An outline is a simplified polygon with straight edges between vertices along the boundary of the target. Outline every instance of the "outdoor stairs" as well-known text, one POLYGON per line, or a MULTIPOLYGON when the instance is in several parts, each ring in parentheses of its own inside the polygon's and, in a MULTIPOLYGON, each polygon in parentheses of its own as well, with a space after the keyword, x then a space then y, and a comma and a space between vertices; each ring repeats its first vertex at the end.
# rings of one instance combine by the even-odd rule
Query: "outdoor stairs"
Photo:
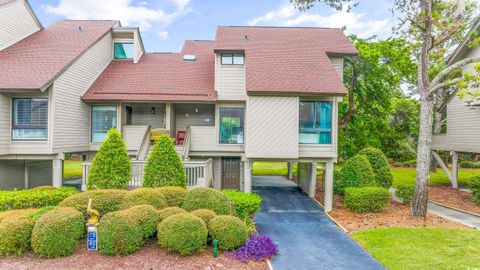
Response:
MULTIPOLYGON (((178 153, 180 157, 181 156, 183 155, 183 146, 181 145, 175 145, 175 149, 177 153, 178 153)), ((150 144, 148 147, 146 157, 147 159, 150 154, 153 148, 153 144, 150 144)))

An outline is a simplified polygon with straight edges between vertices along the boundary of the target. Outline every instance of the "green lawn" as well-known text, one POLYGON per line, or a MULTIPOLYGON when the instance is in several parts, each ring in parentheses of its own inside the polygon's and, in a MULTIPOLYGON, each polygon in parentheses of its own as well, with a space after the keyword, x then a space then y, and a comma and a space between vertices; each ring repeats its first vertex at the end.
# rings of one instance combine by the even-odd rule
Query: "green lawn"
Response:
MULTIPOLYGON (((393 182, 393 186, 396 186, 401 183, 414 184, 415 182, 415 168, 393 168, 391 169, 393 176, 394 180, 393 182)), ((459 169, 459 186, 466 186, 467 182, 471 177, 476 175, 480 175, 480 169, 459 169)), ((437 173, 430 173, 430 184, 435 184, 450 185, 450 181, 449 181, 447 176, 442 169, 437 169, 437 173)))
POLYGON ((78 160, 65 160, 64 163, 64 178, 76 177, 77 176, 82 176, 82 161, 78 160))
POLYGON ((469 229, 424 228, 379 228, 353 233, 352 237, 356 240, 381 263, 388 269, 480 269, 480 231, 469 229))
MULTIPOLYGON (((287 162, 269 162, 257 161, 253 163, 253 168, 252 173, 255 175, 286 175, 288 171, 287 164, 287 162)), ((294 166, 294 171, 295 175, 297 170, 296 166, 294 166)))

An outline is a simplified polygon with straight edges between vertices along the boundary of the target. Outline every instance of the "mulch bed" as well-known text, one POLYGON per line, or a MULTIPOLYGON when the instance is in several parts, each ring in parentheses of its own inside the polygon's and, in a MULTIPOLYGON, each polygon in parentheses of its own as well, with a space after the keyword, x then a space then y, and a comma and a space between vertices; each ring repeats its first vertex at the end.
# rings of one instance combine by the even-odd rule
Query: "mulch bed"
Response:
POLYGON ((10 257, 0 257, 0 269, 4 270, 15 269, 15 270, 32 269, 38 270, 45 269, 113 269, 117 270, 128 269, 146 269, 150 270, 163 269, 198 269, 202 270, 239 269, 257 269, 264 270, 268 269, 266 261, 256 262, 250 262, 246 264, 231 258, 226 257, 222 255, 215 259, 213 257, 213 251, 210 246, 201 254, 186 257, 170 254, 159 248, 153 240, 148 242, 144 248, 137 252, 123 257, 119 257, 102 255, 93 251, 87 251, 84 245, 80 245, 77 251, 71 256, 62 258, 48 259, 42 259, 29 252, 22 258, 10 257))
POLYGON ((435 202, 448 206, 469 212, 475 214, 480 215, 480 207, 476 205, 473 201, 473 197, 472 197, 471 193, 457 189, 452 188, 448 186, 430 186, 429 189, 429 200, 435 202))

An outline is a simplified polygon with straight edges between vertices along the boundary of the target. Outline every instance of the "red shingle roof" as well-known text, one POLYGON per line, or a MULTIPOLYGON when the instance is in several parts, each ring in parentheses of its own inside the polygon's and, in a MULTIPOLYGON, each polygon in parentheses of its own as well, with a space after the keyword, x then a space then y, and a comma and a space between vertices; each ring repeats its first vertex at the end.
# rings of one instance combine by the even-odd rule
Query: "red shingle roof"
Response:
POLYGON ((118 100, 123 101, 134 100, 149 101, 153 100, 172 101, 213 101, 217 98, 214 88, 214 58, 212 42, 206 41, 186 41, 181 53, 170 53, 166 54, 152 53, 145 53, 136 65, 130 60, 114 60, 106 69, 86 93, 83 97, 84 100, 118 100), (196 61, 183 61, 183 54, 191 54, 196 55, 196 61))
POLYGON ((109 31, 119 21, 59 21, 37 32, 0 52, 0 89, 42 89, 50 85, 53 80, 78 57, 86 50, 109 31))
POLYGON ((245 51, 246 79, 246 90, 251 94, 256 92, 305 93, 333 93, 338 94, 345 93, 344 84, 329 59, 327 54, 351 55, 357 53, 356 49, 340 29, 326 28, 278 27, 252 27, 220 26, 217 30, 214 49, 218 51, 229 51, 240 50, 245 51))

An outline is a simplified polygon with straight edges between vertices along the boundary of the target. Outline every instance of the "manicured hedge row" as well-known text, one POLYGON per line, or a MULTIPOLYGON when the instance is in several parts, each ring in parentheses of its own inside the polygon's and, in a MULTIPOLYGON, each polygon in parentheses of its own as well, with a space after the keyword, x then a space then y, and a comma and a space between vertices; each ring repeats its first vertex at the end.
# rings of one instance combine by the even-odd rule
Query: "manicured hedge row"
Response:
POLYGON ((364 187, 360 188, 346 188, 344 191, 344 204, 346 208, 354 212, 360 213, 371 212, 381 212, 389 205, 390 201, 390 194, 388 190, 380 187, 364 187))
POLYGON ((460 163, 460 167, 465 168, 480 168, 480 163, 478 162, 467 161, 463 161, 460 163))
POLYGON ((415 186, 415 185, 404 184, 399 184, 396 188, 396 190, 395 194, 398 198, 402 200, 403 204, 410 204, 411 201, 413 197, 415 186))
POLYGON ((474 176, 470 178, 468 185, 468 187, 473 196, 474 202, 478 205, 480 205, 480 176, 474 176))
POLYGON ((68 197, 69 197, 78 192, 75 188, 71 187, 63 187, 56 189, 47 189, 43 188, 37 189, 21 190, 15 191, 0 191, 0 211, 12 210, 15 209, 38 208, 49 206, 55 206, 63 200, 68 197))
POLYGON ((234 203, 235 209, 236 214, 240 219, 245 220, 251 217, 260 210, 260 206, 262 199, 258 194, 250 193, 246 193, 238 191, 232 190, 223 190, 222 192, 234 203))

